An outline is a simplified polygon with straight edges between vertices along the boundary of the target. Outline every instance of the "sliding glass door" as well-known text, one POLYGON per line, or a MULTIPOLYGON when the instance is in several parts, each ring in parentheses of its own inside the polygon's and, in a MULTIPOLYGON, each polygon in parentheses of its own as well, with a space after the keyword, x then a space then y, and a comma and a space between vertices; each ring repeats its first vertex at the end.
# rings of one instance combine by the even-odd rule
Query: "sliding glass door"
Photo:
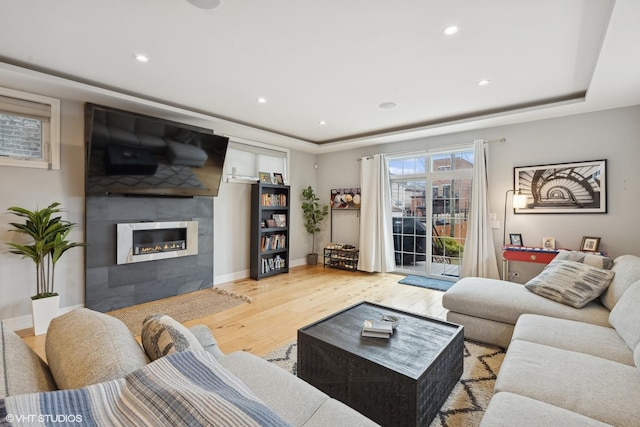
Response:
POLYGON ((443 278, 450 277, 458 277, 463 253, 472 182, 473 152, 470 146, 468 149, 433 153, 415 154, 391 158, 389 162, 390 181, 392 194, 392 215, 395 259, 398 272, 443 278))

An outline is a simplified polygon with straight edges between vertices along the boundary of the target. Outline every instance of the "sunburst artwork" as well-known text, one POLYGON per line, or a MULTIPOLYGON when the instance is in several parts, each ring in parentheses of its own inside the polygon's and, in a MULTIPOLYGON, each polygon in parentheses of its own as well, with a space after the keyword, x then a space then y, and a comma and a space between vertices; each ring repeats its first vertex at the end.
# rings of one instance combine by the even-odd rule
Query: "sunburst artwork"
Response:
POLYGON ((527 205, 523 208, 516 208, 514 213, 606 213, 606 160, 590 161, 536 166, 514 167, 515 189, 527 196, 527 205))

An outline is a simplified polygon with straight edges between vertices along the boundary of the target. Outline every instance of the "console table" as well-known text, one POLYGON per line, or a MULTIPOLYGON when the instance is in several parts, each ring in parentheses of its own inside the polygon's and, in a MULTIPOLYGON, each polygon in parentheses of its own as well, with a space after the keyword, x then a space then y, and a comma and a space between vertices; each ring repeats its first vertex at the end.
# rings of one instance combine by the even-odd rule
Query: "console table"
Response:
POLYGON ((509 262, 511 261, 535 263, 546 264, 550 263, 560 250, 533 247, 505 246, 502 250, 503 263, 502 280, 508 280, 509 262))

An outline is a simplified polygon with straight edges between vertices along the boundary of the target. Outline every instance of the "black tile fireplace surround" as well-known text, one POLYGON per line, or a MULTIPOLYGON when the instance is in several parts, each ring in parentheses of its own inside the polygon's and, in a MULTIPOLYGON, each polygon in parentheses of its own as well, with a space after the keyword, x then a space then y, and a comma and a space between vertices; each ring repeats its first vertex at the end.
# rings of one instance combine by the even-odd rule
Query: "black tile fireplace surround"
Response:
POLYGON ((85 307, 103 312, 186 293, 213 286, 213 197, 178 198, 164 197, 86 196, 86 244, 85 307), (148 221, 168 222, 179 221, 197 221, 197 254, 187 256, 118 265, 116 257, 116 224, 144 222, 148 221))

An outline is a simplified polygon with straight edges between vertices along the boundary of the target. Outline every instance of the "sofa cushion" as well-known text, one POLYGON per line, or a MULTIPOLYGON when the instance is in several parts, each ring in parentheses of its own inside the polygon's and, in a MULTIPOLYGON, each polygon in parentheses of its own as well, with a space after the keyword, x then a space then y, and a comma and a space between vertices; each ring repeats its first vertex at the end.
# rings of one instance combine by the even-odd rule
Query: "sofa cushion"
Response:
POLYGON ((616 258, 613 267, 610 269, 616 273, 610 285, 607 289, 601 296, 600 301, 610 310, 612 310, 617 302, 631 284, 640 279, 640 257, 632 255, 623 255, 616 258))
POLYGON ((629 347, 632 350, 636 348, 640 342, 640 279, 630 286, 618 301, 610 314, 609 321, 629 347))
POLYGON ((513 340, 523 340, 567 350, 588 354, 628 365, 634 366, 633 355, 628 346, 620 336, 615 329, 608 327, 538 315, 524 314, 519 319, 514 329, 513 340))
POLYGON ((574 251, 560 250, 551 263, 564 260, 577 262, 589 265, 593 267, 604 269, 611 269, 614 262, 610 257, 599 255, 591 254, 579 251, 574 251))
POLYGON ((532 292, 549 299, 577 308, 581 308, 589 302, 599 297, 610 283, 615 273, 611 271, 572 261, 559 260, 550 264, 538 275, 525 284, 525 288, 532 292))
POLYGON ((590 323, 605 326, 609 326, 608 320, 609 310, 593 300, 580 310, 556 302, 527 291, 521 284, 492 279, 468 277, 460 280, 449 289, 443 296, 443 306, 452 311, 472 316, 514 325, 520 316, 525 313, 545 315, 590 323))
POLYGON ((521 427, 536 426, 589 427, 602 427, 611 425, 584 416, 571 411, 520 395, 506 392, 501 392, 493 395, 479 426, 492 427, 508 427, 517 426, 521 427))
POLYGON ((143 347, 148 358, 152 361, 172 353, 187 351, 204 351, 203 347, 195 336, 184 326, 169 316, 162 314, 151 314, 143 322, 141 333, 141 339, 143 347))
POLYGON ((640 372, 634 367, 589 355, 515 339, 511 344, 503 362, 495 386, 495 392, 510 392, 554 405, 599 421, 619 426, 640 425, 640 407, 637 403, 640 399, 640 372))
POLYGON ((111 316, 84 308, 80 308, 52 319, 47 334, 45 347, 48 364, 59 389, 71 389, 123 377, 148 363, 144 352, 127 327, 123 322, 111 316))
POLYGON ((48 367, 40 358, 19 336, 9 329, 0 320, 0 398, 7 396, 46 391, 56 390, 56 385, 48 367))
POLYGON ((253 391, 256 395, 260 399, 279 415, 294 426, 303 426, 329 398, 326 394, 281 368, 258 357, 245 352, 233 352, 218 359, 221 365, 233 373, 253 391), (276 393, 275 390, 287 390, 287 393, 276 393))
POLYGON ((194 335, 205 351, 209 352, 217 358, 223 356, 224 354, 220 349, 217 344, 217 342, 210 330, 207 326, 201 324, 199 325, 195 325, 188 328, 190 332, 194 335))

